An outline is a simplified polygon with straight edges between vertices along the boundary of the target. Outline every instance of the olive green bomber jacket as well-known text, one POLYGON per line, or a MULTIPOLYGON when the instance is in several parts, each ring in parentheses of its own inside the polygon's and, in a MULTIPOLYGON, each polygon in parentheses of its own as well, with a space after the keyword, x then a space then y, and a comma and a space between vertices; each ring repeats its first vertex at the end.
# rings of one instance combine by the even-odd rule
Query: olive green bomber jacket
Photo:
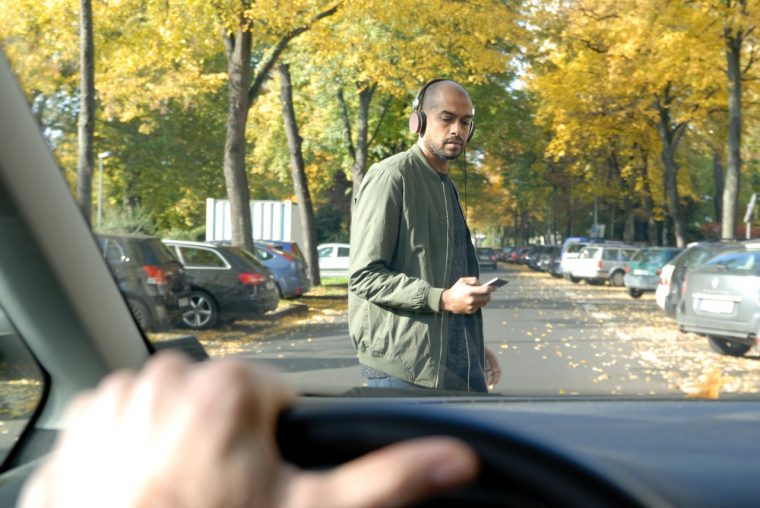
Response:
MULTIPOLYGON (((438 174, 426 161, 419 147, 415 146, 409 150, 386 159, 370 168, 355 198, 355 206, 352 218, 349 278, 349 333, 361 363, 408 382, 432 388, 442 388, 448 348, 448 313, 439 311, 441 296, 449 276, 453 238, 452 213, 454 204, 448 190, 438 174)), ((479 312, 467 317, 466 331, 479 349, 483 350, 482 318, 479 312)), ((472 242, 468 242, 468 264, 477 267, 477 260, 472 242)))

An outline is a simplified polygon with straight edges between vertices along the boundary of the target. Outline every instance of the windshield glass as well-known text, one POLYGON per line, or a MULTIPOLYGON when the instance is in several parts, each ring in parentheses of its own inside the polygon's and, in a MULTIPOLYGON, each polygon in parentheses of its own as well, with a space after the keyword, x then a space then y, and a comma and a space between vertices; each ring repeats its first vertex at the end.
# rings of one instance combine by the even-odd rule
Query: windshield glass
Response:
POLYGON ((580 252, 586 245, 587 244, 573 243, 568 245, 566 249, 566 253, 572 254, 576 254, 580 252))
MULTIPOLYGON (((737 222, 760 179, 757 100, 756 32, 740 51, 746 64, 735 84, 729 80, 722 26, 732 19, 724 8, 707 4, 597 1, 337 2, 317 0, 280 2, 159 2, 132 0, 93 2, 91 26, 79 26, 78 3, 0 0, 0 43, 64 178, 101 246, 101 254, 143 334, 156 344, 191 335, 214 357, 233 355, 277 366, 303 393, 373 393, 372 388, 420 389, 422 394, 492 393, 523 396, 686 397, 714 370, 742 382, 722 383, 720 393, 754 397, 760 377, 756 344, 741 356, 715 352, 701 332, 680 332, 681 309, 693 304, 684 271, 675 271, 673 280, 627 262, 636 247, 635 262, 665 263, 673 253, 646 247, 684 247, 678 263, 693 269, 719 254, 719 241, 759 235, 751 209, 747 231, 737 222), (729 104, 740 104, 738 112, 746 135, 738 139, 729 127, 729 104), (89 57, 79 54, 82 32, 91 35, 89 57), (732 96, 739 82, 748 84, 744 101, 732 96), (729 174, 748 182, 726 191, 729 174)), ((714 266, 757 271, 756 252, 732 253, 709 261, 714 266)))

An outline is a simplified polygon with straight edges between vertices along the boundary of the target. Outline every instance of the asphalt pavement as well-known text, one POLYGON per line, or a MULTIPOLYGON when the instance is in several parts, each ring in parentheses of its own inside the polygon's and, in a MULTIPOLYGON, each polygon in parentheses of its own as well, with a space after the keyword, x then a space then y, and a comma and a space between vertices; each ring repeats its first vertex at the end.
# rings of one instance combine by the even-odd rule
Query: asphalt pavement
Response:
MULTIPOLYGON (((647 395, 671 393, 673 389, 657 370, 642 360, 631 334, 650 317, 662 316, 651 294, 638 299, 629 298, 624 288, 598 287, 578 285, 518 266, 501 264, 498 271, 484 273, 480 279, 485 280, 497 275, 510 281, 495 292, 491 302, 484 310, 486 345, 496 354, 501 366, 502 378, 492 392, 521 396, 555 396, 636 394, 647 395)), ((349 340, 345 315, 334 322, 307 327, 301 336, 283 338, 273 337, 257 344, 257 351, 242 356, 275 365, 302 391, 314 393, 327 392, 338 393, 363 384, 359 365, 349 340)))

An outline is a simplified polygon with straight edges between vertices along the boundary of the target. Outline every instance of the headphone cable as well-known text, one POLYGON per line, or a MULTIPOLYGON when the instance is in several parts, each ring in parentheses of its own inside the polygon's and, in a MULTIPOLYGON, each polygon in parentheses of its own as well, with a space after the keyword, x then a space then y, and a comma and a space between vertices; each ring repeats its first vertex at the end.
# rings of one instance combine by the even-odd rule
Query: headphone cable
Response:
POLYGON ((468 223, 468 217, 467 186, 467 170, 466 149, 466 145, 463 149, 463 157, 464 179, 464 208, 465 222, 468 223))

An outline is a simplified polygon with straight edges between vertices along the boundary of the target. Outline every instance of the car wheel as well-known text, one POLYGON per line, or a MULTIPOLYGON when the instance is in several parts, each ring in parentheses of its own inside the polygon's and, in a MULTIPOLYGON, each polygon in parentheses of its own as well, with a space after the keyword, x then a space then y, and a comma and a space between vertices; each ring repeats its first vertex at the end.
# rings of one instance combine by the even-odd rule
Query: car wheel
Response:
POLYGON ((150 313, 146 305, 137 299, 129 298, 127 302, 130 312, 141 330, 147 331, 152 329, 152 321, 150 313))
POLYGON ((605 284, 603 279, 587 279, 587 282, 589 285, 598 286, 605 284))
POLYGON ((748 344, 736 342, 712 335, 707 335, 708 342, 712 350, 721 354, 732 356, 743 356, 750 350, 752 346, 748 344))
POLYGON ((628 288, 628 293, 631 297, 635 298, 639 298, 642 296, 643 292, 642 290, 632 288, 628 288))
POLYGON ((213 299, 207 293, 200 291, 192 291, 190 297, 190 308, 182 314, 182 323, 189 328, 198 329, 206 329, 214 327, 218 321, 218 311, 217 306, 213 299))
POLYGON ((624 272, 620 271, 615 271, 611 276, 610 281, 612 286, 619 287, 625 286, 624 285, 624 272))
POLYGON ((582 280, 581 279, 577 277, 571 276, 569 277, 570 281, 577 284, 578 283, 582 280))

